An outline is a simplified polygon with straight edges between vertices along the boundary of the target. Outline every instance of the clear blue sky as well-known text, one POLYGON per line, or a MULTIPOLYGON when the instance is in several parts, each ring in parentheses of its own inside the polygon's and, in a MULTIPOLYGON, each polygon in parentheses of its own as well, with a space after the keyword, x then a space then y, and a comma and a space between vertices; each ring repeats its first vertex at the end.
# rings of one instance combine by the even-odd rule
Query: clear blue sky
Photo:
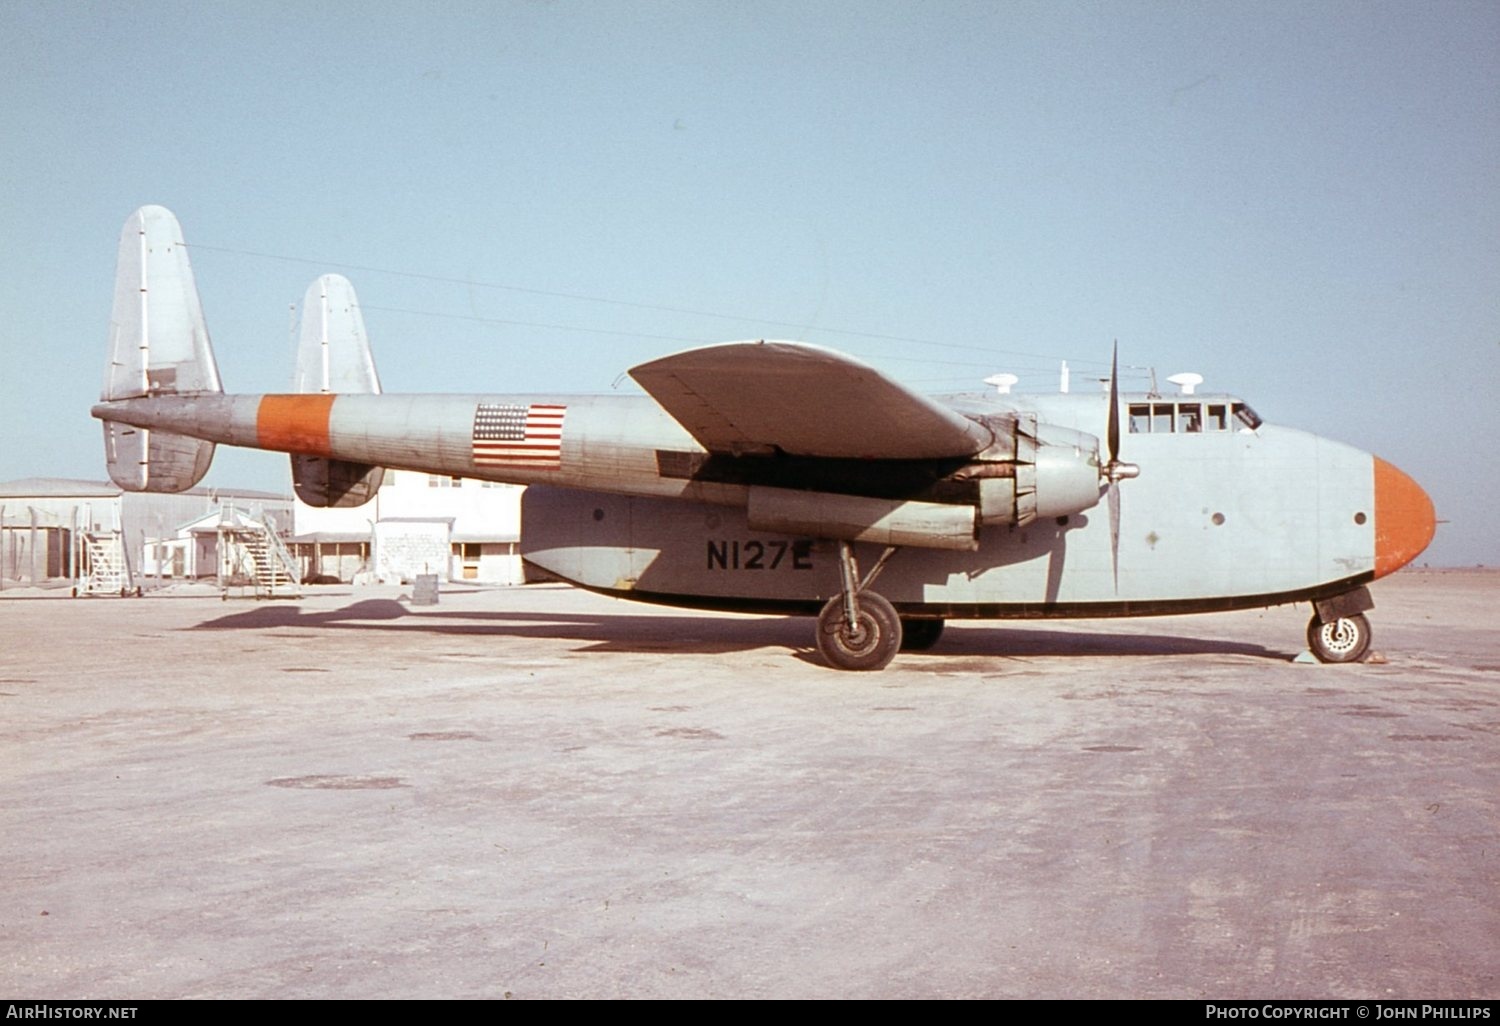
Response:
MULTIPOLYGON (((103 477, 99 427, 87 415, 101 382, 116 243, 125 216, 144 202, 170 206, 183 221, 227 389, 285 390, 292 375, 289 307, 321 270, 346 272, 358 288, 387 390, 608 391, 630 365, 699 342, 754 337, 798 338, 850 351, 925 391, 967 390, 992 371, 1014 370, 1034 389, 1055 388, 1056 360, 1068 357, 1078 375, 1102 373, 1115 337, 1128 364, 1203 373, 1209 387, 1242 393, 1267 418, 1354 443, 1397 463, 1430 490, 1446 523, 1424 559, 1436 565, 1500 564, 1500 504, 1494 395, 1500 372, 1500 4, 1484 3, 422 3, 82 4, 12 0, 0 5, 0 423, 0 476, 103 477)), ((286 489, 285 457, 220 449, 210 483, 286 489)))

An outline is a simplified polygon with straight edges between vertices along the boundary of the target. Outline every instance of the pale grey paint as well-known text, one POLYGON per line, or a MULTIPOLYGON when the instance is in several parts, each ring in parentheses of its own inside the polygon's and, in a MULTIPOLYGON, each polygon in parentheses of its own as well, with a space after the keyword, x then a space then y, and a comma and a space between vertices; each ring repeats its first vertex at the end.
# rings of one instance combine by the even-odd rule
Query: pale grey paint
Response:
MULTIPOLYGON (((1113 580, 1108 516, 1100 508, 1068 517, 1065 525, 1046 517, 1027 527, 982 527, 975 553, 906 549, 896 555, 880 576, 876 590, 899 603, 1094 603, 1207 600, 1227 596, 1289 593, 1374 570, 1373 470, 1369 454, 1292 429, 1264 426, 1255 434, 1135 436, 1132 457, 1142 466, 1140 478, 1123 482, 1118 591, 1113 580)), ((527 497, 522 550, 529 560, 590 587, 728 598, 816 601, 836 593, 839 580, 831 546, 813 547, 814 571, 798 571, 785 559, 776 569, 710 569, 708 544, 790 543, 790 536, 754 531, 741 510, 699 504, 532 490, 527 497)), ((864 547, 860 558, 868 566, 879 549, 864 547)))
POLYGON ((986 429, 934 400, 915 393, 850 356, 816 346, 760 340, 692 349, 631 368, 630 375, 709 451, 736 454, 779 451, 794 455, 853 458, 916 459, 972 455, 992 443, 986 429))

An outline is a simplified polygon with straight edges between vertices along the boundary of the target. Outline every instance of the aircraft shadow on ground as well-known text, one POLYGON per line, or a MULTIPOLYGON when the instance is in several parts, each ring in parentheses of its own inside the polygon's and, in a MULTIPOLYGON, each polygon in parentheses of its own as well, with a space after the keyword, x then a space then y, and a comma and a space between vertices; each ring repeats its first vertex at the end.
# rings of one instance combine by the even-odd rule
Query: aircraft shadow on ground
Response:
MULTIPOLYGON (((309 612, 292 605, 269 605, 218 617, 188 628, 194 630, 256 630, 285 628, 392 631, 480 637, 540 638, 583 642, 583 652, 673 652, 711 654, 770 648, 788 648, 807 661, 821 663, 811 644, 813 621, 805 617, 766 617, 726 619, 712 616, 498 612, 453 612, 410 609, 403 601, 369 598, 335 610, 309 612)), ((1069 631, 1027 627, 966 627, 948 632, 930 652, 903 654, 903 660, 954 656, 1041 657, 1052 656, 1099 657, 1116 656, 1235 655, 1286 661, 1291 654, 1251 643, 1148 632, 1128 633, 1069 631)))
POLYGON ((1218 655, 1241 655, 1285 661, 1296 653, 1279 651, 1254 643, 1140 631, 1127 634, 1102 632, 1066 631, 1026 627, 987 627, 946 633, 933 652, 954 655, 996 654, 1021 657, 1060 656, 1107 656, 1218 655))

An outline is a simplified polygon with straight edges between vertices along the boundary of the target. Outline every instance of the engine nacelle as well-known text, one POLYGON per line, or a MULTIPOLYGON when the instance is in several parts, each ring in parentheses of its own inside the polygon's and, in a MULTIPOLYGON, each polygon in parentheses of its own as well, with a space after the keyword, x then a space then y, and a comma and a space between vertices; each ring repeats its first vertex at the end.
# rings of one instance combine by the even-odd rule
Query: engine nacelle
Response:
POLYGON ((1016 419, 1014 460, 977 467, 971 474, 979 479, 981 521, 988 525, 1026 525, 1038 519, 1070 515, 1096 506, 1103 492, 1098 441, 1093 435, 1054 425, 1037 423, 1033 415, 1021 415, 1016 419))
POLYGON ((977 549, 975 511, 972 506, 800 491, 754 485, 748 489, 747 520, 750 529, 791 535, 871 542, 888 545, 970 551, 977 549))

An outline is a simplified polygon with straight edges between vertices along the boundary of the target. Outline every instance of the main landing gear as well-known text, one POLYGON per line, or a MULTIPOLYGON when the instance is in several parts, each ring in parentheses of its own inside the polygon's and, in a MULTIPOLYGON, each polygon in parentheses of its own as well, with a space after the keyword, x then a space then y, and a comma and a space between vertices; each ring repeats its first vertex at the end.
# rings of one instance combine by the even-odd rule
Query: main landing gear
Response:
POLYGON ((1367 588, 1362 587, 1331 599, 1315 602, 1313 615, 1307 627, 1307 639, 1310 650, 1319 661, 1326 663, 1346 663, 1359 661, 1366 656, 1371 642, 1372 634, 1370 625, 1363 613, 1374 607, 1367 588))
POLYGON ((903 624, 891 603, 879 594, 867 590, 897 548, 888 546, 866 578, 860 579, 853 551, 848 542, 838 541, 842 592, 828 601, 818 616, 816 639, 818 651, 835 668, 851 670, 879 670, 888 665, 902 646, 903 624))

